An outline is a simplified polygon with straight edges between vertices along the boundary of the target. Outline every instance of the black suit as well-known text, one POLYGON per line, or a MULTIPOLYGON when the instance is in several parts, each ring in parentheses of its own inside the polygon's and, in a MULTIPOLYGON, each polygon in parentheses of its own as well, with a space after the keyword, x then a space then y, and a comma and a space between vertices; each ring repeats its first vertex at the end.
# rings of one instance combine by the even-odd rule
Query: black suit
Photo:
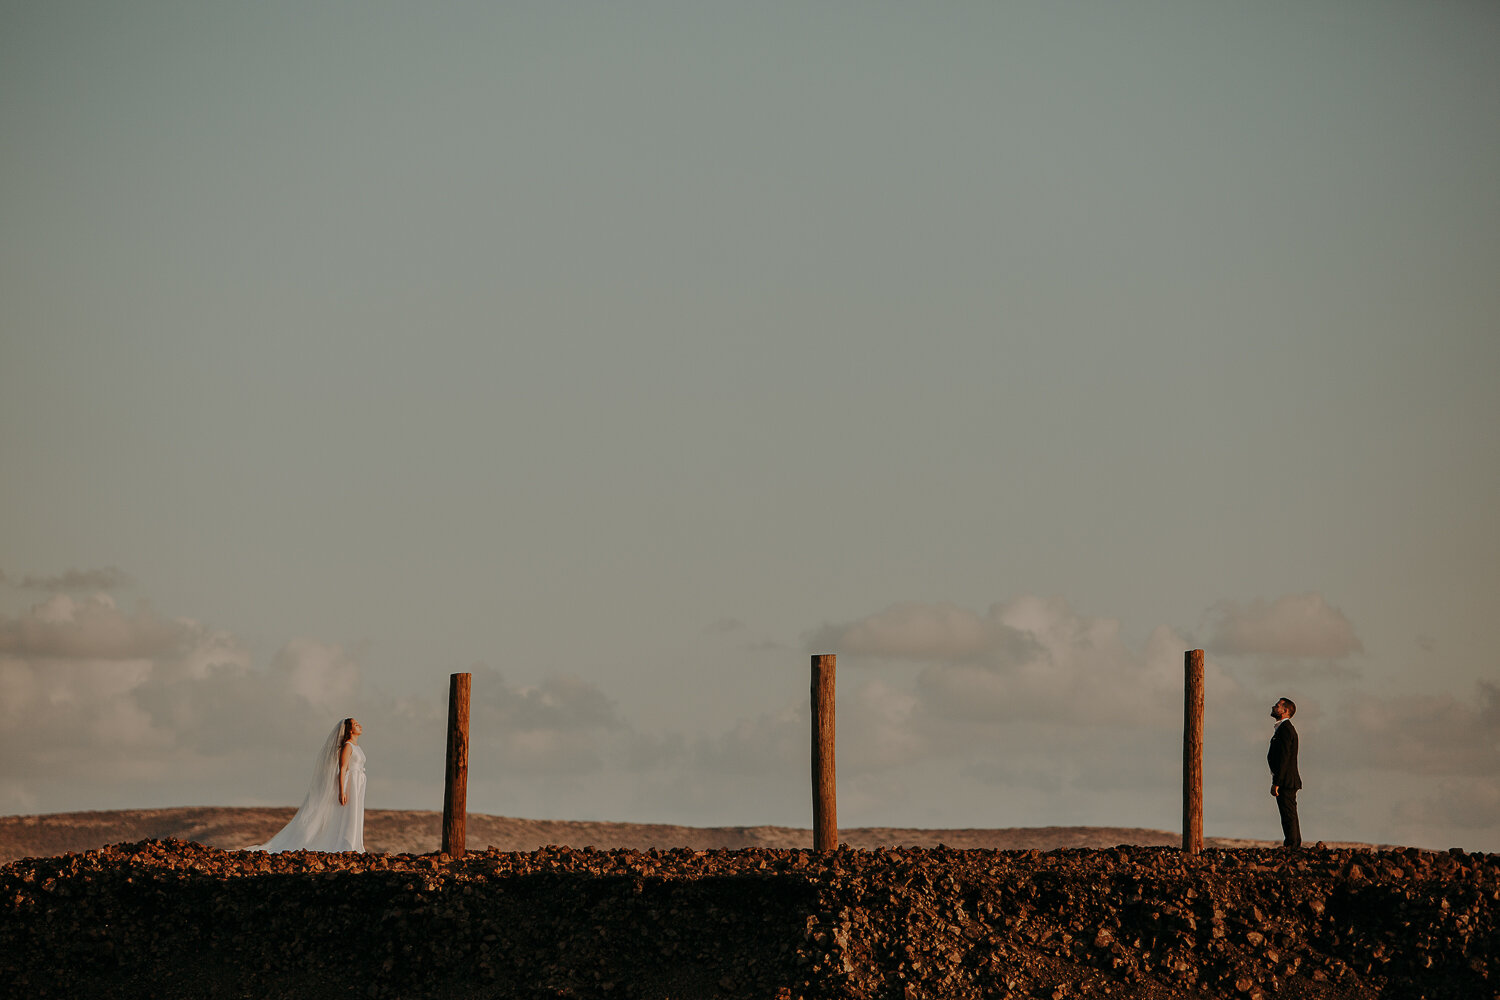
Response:
POLYGON ((1267 758, 1272 777, 1272 784, 1277 787, 1277 805, 1285 838, 1284 847, 1298 847, 1302 844, 1296 804, 1296 794, 1302 787, 1297 761, 1298 751, 1298 736, 1290 720, 1284 720, 1277 725, 1270 743, 1267 758))

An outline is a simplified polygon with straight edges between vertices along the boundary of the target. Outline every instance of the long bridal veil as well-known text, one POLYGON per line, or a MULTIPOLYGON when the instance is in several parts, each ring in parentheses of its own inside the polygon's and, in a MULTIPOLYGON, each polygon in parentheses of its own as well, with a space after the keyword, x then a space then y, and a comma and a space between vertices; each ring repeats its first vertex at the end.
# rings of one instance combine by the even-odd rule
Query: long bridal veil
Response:
POLYGON ((362 848, 362 841, 358 848, 339 843, 345 838, 339 837, 340 815, 347 808, 363 809, 362 794, 356 807, 352 795, 349 807, 340 807, 338 799, 338 758, 341 747, 341 737, 348 720, 340 719, 333 727, 315 761, 310 785, 300 808, 284 828, 267 842, 250 849, 272 852, 303 850, 338 851, 362 848))

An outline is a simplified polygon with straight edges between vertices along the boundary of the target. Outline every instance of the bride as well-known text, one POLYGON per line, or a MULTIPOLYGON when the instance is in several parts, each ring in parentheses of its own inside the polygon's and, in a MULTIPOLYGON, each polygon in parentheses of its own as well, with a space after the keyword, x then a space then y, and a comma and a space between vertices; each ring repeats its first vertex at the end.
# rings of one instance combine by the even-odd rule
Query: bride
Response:
POLYGON ((250 849, 271 852, 302 850, 330 852, 363 851, 363 814, 366 780, 364 751, 356 744, 363 729, 355 718, 340 719, 329 735, 315 762, 311 785, 301 806, 289 823, 270 840, 250 849))

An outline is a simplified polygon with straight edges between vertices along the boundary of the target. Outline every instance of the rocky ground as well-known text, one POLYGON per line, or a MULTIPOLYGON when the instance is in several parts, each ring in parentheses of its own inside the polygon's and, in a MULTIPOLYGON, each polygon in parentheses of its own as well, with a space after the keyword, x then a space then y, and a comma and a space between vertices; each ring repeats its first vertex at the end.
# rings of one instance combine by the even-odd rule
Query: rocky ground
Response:
POLYGON ((1500 855, 1314 848, 1292 855, 1265 849, 1212 849, 1195 858, 1166 847, 1008 851, 911 848, 814 852, 783 849, 637 851, 559 848, 520 853, 486 850, 456 860, 439 855, 274 855, 220 850, 175 840, 148 840, 77 854, 13 862, 0 869, 0 996, 249 997, 789 998, 1071 998, 1284 997, 1324 1000, 1401 997, 1461 1000, 1500 997, 1500 855))

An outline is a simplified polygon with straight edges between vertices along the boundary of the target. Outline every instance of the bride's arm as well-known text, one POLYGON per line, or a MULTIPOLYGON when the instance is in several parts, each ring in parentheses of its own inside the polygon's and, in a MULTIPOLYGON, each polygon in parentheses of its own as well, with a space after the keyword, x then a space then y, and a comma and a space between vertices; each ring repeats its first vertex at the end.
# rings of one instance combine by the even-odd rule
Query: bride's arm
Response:
POLYGON ((351 754, 351 744, 345 743, 340 753, 337 779, 339 804, 342 806, 347 805, 347 796, 345 788, 345 780, 348 761, 351 754))

